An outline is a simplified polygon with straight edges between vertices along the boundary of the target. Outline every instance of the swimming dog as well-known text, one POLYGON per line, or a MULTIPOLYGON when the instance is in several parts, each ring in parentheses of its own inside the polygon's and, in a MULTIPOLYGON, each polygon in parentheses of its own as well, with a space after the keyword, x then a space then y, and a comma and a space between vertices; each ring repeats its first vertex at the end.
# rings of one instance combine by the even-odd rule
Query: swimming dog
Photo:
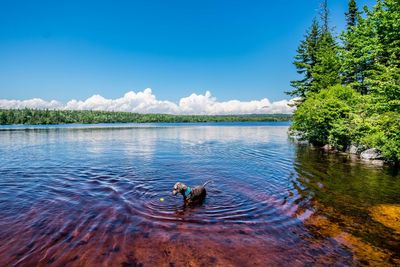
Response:
POLYGON ((179 182, 176 183, 173 188, 172 193, 175 197, 180 192, 183 196, 184 203, 188 205, 191 204, 201 204, 204 200, 206 196, 206 191, 205 186, 212 181, 208 181, 201 186, 196 186, 192 188, 188 186, 183 183, 179 182))

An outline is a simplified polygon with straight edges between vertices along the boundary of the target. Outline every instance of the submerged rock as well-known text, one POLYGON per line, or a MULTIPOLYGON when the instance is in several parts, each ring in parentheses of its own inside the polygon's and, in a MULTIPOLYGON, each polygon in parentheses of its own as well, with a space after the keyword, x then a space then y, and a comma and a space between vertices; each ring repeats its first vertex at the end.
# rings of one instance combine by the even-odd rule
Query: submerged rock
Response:
POLYGON ((382 155, 381 154, 377 149, 373 148, 369 149, 368 149, 362 152, 361 153, 360 155, 361 159, 370 160, 377 160, 382 159, 382 155))
POLYGON ((399 234, 400 234, 400 205, 398 204, 381 204, 379 205, 373 206, 370 210, 371 215, 374 220, 379 222, 387 227, 392 229, 395 231, 399 234))

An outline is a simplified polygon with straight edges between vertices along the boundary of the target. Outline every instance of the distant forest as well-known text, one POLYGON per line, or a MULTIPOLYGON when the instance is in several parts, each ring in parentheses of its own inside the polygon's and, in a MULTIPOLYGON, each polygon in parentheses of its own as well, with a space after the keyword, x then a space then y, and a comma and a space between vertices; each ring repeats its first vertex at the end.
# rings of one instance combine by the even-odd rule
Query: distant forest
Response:
POLYGON ((49 110, 27 109, 0 109, 0 125, 21 124, 58 124, 77 123, 84 124, 107 123, 153 123, 157 122, 176 123, 207 122, 254 122, 277 121, 289 121, 293 117, 289 114, 265 114, 243 115, 181 115, 159 114, 144 114, 125 112, 96 111, 88 110, 83 110, 79 111, 73 110, 49 110))

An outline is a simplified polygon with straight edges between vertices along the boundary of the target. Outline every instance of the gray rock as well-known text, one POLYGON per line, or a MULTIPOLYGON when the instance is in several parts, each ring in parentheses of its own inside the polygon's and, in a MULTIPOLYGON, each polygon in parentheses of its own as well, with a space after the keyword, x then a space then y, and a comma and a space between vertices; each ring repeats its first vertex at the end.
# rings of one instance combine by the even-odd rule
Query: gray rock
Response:
POLYGON ((328 151, 332 149, 332 147, 328 144, 325 145, 321 148, 326 151, 328 151))
POLYGON ((359 154, 365 150, 366 148, 363 146, 351 145, 348 149, 348 153, 353 154, 359 154))
POLYGON ((289 131, 289 137, 291 141, 297 144, 308 144, 309 142, 304 138, 300 132, 296 131, 289 131))
POLYGON ((327 144, 323 146, 322 149, 328 152, 338 152, 336 148, 334 146, 327 144))
POLYGON ((352 144, 349 148, 349 153, 352 154, 357 154, 358 148, 357 146, 353 145, 352 144))
POLYGON ((361 159, 370 160, 375 160, 382 159, 382 155, 381 154, 377 149, 373 148, 363 151, 360 155, 361 159))
POLYGON ((310 143, 306 140, 292 139, 292 143, 293 142, 300 145, 305 145, 310 143))

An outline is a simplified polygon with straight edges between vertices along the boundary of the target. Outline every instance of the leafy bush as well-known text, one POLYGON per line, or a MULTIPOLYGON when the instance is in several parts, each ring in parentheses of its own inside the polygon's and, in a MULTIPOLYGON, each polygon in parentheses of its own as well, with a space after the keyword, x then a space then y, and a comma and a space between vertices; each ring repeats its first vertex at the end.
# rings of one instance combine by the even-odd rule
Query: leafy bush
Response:
POLYGON ((293 131, 300 132, 303 138, 317 145, 331 144, 340 149, 344 149, 350 142, 351 138, 350 121, 352 108, 357 102, 360 95, 351 88, 338 85, 323 90, 318 93, 309 93, 306 100, 298 107, 294 114, 294 121, 291 130, 293 131))
POLYGON ((381 114, 376 114, 366 119, 363 125, 358 128, 364 127, 362 134, 360 138, 360 143, 364 144, 369 147, 374 147, 381 151, 383 156, 388 160, 398 162, 400 158, 400 114, 396 112, 388 112, 381 114))
POLYGON ((322 90, 318 94, 310 93, 307 98, 298 108, 295 112, 293 117, 294 121, 291 130, 299 133, 305 139, 316 145, 323 145, 328 144, 339 150, 344 150, 351 144, 361 145, 368 148, 376 148, 381 151, 384 158, 390 161, 398 162, 400 158, 400 114, 395 111, 381 111, 382 102, 377 101, 377 97, 369 95, 361 95, 349 87, 338 85, 322 90))

